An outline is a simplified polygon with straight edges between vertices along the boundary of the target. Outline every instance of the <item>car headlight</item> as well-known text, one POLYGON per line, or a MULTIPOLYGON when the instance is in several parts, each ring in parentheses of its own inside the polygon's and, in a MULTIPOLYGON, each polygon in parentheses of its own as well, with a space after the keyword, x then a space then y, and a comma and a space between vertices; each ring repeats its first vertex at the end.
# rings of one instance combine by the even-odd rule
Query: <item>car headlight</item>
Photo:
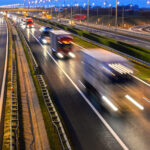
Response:
POLYGON ((57 53, 57 55, 59 58, 63 58, 64 57, 63 54, 59 53, 57 53))
POLYGON ((42 41, 45 45, 47 42, 47 40, 46 39, 42 39, 42 41))
POLYGON ((41 27, 40 29, 41 33, 44 29, 44 27, 41 27))
POLYGON ((75 58, 76 57, 74 53, 70 52, 69 51, 68 55, 73 58, 75 58))

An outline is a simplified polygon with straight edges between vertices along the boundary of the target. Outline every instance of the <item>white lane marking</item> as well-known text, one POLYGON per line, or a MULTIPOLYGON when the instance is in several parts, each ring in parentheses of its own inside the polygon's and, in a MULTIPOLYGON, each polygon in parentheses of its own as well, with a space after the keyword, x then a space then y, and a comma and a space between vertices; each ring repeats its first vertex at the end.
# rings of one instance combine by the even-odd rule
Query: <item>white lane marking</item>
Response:
POLYGON ((149 98, 143 97, 143 99, 150 103, 150 100, 148 99, 149 98))
POLYGON ((85 88, 87 87, 82 83, 83 82, 79 80, 79 83, 85 88))
POLYGON ((144 110, 144 107, 136 101, 130 96, 129 95, 125 95, 125 99, 126 98, 140 109, 143 110, 144 110))
MULTIPOLYGON (((83 98, 91 108, 93 111, 102 122, 109 131, 113 136, 116 140, 121 146, 124 150, 129 150, 128 148, 124 143, 114 131, 102 116, 95 108, 87 98, 84 94, 74 82, 69 76, 61 67, 58 63, 52 56, 49 52, 47 52, 48 54, 51 58, 56 64, 58 67, 64 74, 73 85, 83 98)), ((43 48, 44 48, 43 46, 37 38, 31 33, 30 33, 37 41, 41 46, 43 48)))
POLYGON ((133 75, 131 76, 133 77, 146 85, 150 87, 150 84, 137 77, 133 75))
POLYGON ((1 91, 0 100, 0 124, 1 122, 2 116, 1 118, 2 112, 2 108, 4 96, 5 87, 6 79, 7 70, 8 58, 8 27, 6 22, 5 21, 7 28, 7 36, 6 49, 5 62, 4 71, 3 75, 3 79, 1 91))

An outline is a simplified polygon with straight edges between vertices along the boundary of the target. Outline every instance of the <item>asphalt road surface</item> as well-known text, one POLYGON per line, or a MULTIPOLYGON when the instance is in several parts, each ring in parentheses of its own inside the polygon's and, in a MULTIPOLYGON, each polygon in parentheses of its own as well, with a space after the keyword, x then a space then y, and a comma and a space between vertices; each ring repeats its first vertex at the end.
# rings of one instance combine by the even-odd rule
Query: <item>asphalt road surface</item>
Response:
POLYGON ((102 107, 106 104, 102 105, 95 100, 95 96, 91 94, 86 94, 86 89, 82 81, 82 60, 80 54, 80 47, 75 47, 76 58, 67 60, 59 60, 54 57, 51 52, 50 46, 42 45, 39 40, 40 32, 39 30, 40 26, 36 24, 34 29, 30 29, 22 28, 21 29, 28 40, 31 47, 34 55, 41 68, 47 79, 49 85, 52 91, 54 99, 63 117, 68 128, 71 139, 75 149, 80 150, 100 150, 98 149, 111 150, 129 149, 136 150, 149 150, 150 144, 150 129, 149 131, 150 123, 150 88, 146 85, 138 80, 133 80, 133 82, 127 84, 111 85, 110 86, 112 90, 105 88, 105 95, 118 107, 119 111, 114 113, 110 109, 109 107, 102 107), (144 109, 142 110, 140 109, 134 104, 125 97, 127 95, 136 101, 144 109))
POLYGON ((1 91, 3 79, 4 68, 5 62, 6 49, 7 37, 7 26, 5 20, 4 21, 1 17, 0 19, 0 91, 1 91))

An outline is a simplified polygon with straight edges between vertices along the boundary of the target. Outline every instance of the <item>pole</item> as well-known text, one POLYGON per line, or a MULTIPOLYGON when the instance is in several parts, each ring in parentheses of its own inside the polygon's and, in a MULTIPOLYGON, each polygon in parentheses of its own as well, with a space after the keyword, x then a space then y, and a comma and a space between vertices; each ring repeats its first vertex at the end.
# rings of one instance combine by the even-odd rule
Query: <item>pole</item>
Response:
POLYGON ((29 8, 29 0, 28 1, 28 10, 29 8))
POLYGON ((52 17, 53 10, 52 5, 52 0, 51 1, 51 19, 52 17))
POLYGON ((87 24, 89 21, 89 0, 87 0, 87 24))
POLYGON ((122 27, 124 27, 124 8, 123 6, 122 13, 122 27))
POLYGON ((118 11, 117 8, 118 10, 117 6, 118 8, 117 4, 118 6, 118 1, 116 0, 116 11, 115 24, 116 28, 118 25, 118 11))
POLYGON ((72 0, 71 1, 71 25, 72 23, 72 19, 73 11, 72 4, 72 0))
POLYGON ((25 0, 24 1, 24 9, 25 7, 25 0))

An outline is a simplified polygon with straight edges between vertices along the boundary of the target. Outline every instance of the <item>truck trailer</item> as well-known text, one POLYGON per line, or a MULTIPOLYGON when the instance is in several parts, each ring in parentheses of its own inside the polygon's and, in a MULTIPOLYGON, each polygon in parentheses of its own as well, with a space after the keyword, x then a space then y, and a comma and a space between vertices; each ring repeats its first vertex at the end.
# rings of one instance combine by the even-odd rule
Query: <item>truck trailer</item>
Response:
POLYGON ((73 38, 70 33, 67 32, 62 30, 53 30, 50 32, 51 40, 51 46, 52 52, 56 54, 57 57, 62 59, 63 58, 67 57, 71 58, 75 58, 75 55, 73 51, 73 43, 72 45, 73 38))
POLYGON ((123 86, 132 82, 133 67, 132 66, 127 59, 121 56, 105 50, 101 49, 89 49, 91 50, 87 50, 81 51, 81 55, 83 60, 83 76, 84 84, 88 92, 89 91, 93 91, 98 95, 99 99, 104 99, 107 104, 107 106, 111 107, 114 111, 118 111, 117 103, 115 100, 122 98, 120 97, 124 98, 124 90, 123 86), (110 101, 107 99, 111 99, 110 101))

